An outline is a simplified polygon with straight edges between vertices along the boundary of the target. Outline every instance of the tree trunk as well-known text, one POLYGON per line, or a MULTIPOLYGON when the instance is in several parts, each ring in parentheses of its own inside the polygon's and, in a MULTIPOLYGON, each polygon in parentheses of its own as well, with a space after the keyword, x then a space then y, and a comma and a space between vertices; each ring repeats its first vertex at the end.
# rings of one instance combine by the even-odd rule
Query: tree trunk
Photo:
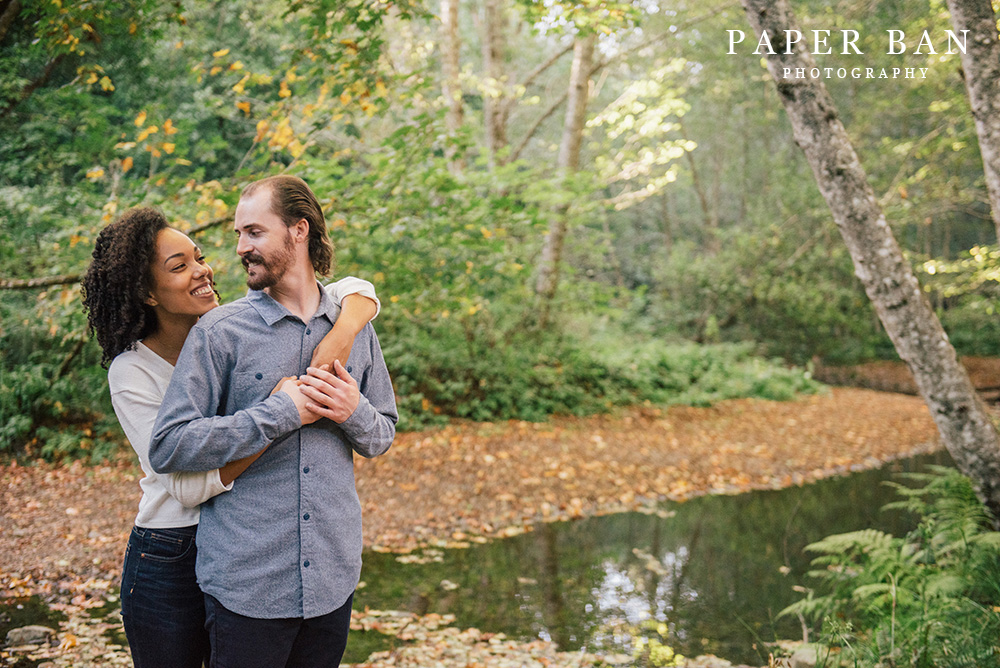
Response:
POLYGON ((20 0, 7 0, 4 2, 0 3, 0 41, 2 41, 20 12, 21 8, 20 0))
POLYGON ((993 220, 998 240, 1000 240, 1000 41, 991 0, 948 0, 948 5, 955 34, 961 41, 964 29, 968 31, 966 52, 961 54, 965 83, 974 119, 984 166, 985 178, 993 220))
MULTIPOLYGON (((589 91, 589 80, 592 69, 596 36, 591 34, 577 36, 574 46, 574 58, 572 63, 563 133, 557 160, 557 167, 565 178, 578 170, 589 91)), ((551 304, 558 286, 559 267, 568 220, 568 206, 563 206, 556 212, 544 243, 535 290, 541 299, 539 312, 541 327, 547 326, 551 304)))
POLYGON ((483 84, 483 96, 485 135, 491 169, 497 164, 497 153, 508 144, 507 127, 508 106, 506 102, 504 92, 506 84, 504 80, 504 19, 500 0, 483 0, 482 15, 483 36, 482 41, 483 66, 485 77, 483 84))
POLYGON ((970 477, 982 501, 1000 519, 1000 438, 937 318, 894 237, 839 117, 835 105, 821 80, 783 78, 784 68, 805 68, 806 74, 816 64, 809 52, 786 54, 785 31, 798 28, 786 0, 742 0, 749 20, 758 36, 766 30, 777 54, 766 56, 768 67, 793 128, 794 137, 810 163, 819 186, 852 257, 856 274, 860 279, 900 357, 907 363, 936 423, 943 442, 962 472, 970 477))
MULTIPOLYGON (((459 0, 441 0, 441 20, 442 24, 441 43, 442 67, 442 93, 447 106, 446 125, 449 134, 454 136, 462 126, 463 118, 463 102, 459 75, 460 71, 460 49, 461 45, 458 29, 458 18, 459 0)), ((455 155, 454 149, 449 149, 449 167, 452 172, 460 171, 464 166, 464 161, 455 155)))

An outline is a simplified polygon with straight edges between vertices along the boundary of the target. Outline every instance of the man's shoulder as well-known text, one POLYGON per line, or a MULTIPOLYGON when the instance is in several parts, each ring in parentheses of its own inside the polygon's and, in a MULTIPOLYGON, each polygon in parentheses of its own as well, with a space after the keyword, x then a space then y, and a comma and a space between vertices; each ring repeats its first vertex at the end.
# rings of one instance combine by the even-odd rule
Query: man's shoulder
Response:
POLYGON ((232 302, 227 303, 215 308, 201 316, 196 325, 199 329, 210 330, 223 326, 243 322, 247 316, 256 312, 245 296, 232 302))

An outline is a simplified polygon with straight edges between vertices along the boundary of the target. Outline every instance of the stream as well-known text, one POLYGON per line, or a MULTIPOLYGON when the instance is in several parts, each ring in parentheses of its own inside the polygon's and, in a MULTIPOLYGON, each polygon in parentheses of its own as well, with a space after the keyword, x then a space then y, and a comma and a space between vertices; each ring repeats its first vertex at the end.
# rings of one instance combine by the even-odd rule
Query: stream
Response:
MULTIPOLYGON (((901 536, 915 526, 915 518, 898 512, 883 512, 882 505, 899 499, 891 487, 881 484, 903 472, 923 470, 927 464, 952 465, 944 451, 800 487, 727 496, 705 496, 679 504, 664 504, 658 514, 623 513, 563 523, 542 524, 524 535, 462 549, 428 549, 403 558, 427 563, 401 563, 397 554, 366 553, 362 577, 364 584, 355 595, 355 609, 392 609, 456 615, 456 625, 528 640, 538 638, 555 641, 561 649, 629 653, 628 636, 621 628, 650 619, 667 624, 671 647, 687 656, 714 654, 735 663, 767 665, 767 651, 762 642, 803 638, 798 618, 778 617, 778 612, 801 597, 792 586, 805 584, 810 558, 802 548, 828 535, 871 527, 901 536)), ((345 660, 362 661, 375 647, 360 638, 345 660)))

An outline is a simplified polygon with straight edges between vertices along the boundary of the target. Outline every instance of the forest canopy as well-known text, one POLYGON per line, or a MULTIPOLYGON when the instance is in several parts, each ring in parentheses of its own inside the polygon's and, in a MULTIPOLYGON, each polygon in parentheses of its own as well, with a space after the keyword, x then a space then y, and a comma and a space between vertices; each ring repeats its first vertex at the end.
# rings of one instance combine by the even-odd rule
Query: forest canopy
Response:
MULTIPOLYGON (((50 454, 108 450, 116 439, 99 352, 88 334, 77 285, 100 229, 130 206, 155 206, 206 250, 225 302, 246 291, 231 232, 233 209, 244 184, 282 171, 306 178, 322 201, 336 252, 336 276, 355 275, 372 280, 386 308, 377 323, 406 422, 415 426, 454 416, 475 419, 541 419, 552 413, 588 413, 636 402, 703 402, 747 394, 780 398, 815 386, 784 364, 843 363, 893 357, 893 350, 854 274, 851 260, 790 128, 742 7, 733 2, 443 0, 440 4, 406 0, 115 1, 2 0, 0 15, 0 451, 50 454)), ((831 31, 818 63, 833 73, 824 79, 895 234, 960 354, 998 355, 998 252, 974 125, 943 1, 795 2, 806 48, 817 47, 815 31, 831 31), (881 78, 849 75, 857 67, 903 74, 881 78)))

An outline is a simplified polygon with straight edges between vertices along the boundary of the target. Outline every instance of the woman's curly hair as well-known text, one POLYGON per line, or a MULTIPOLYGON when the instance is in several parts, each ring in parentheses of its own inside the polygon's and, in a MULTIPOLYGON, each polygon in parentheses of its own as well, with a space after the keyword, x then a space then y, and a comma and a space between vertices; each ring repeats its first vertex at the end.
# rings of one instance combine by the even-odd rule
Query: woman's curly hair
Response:
POLYGON ((133 208, 101 231, 92 254, 93 260, 82 281, 83 303, 87 314, 90 331, 94 333, 103 351, 102 362, 104 367, 121 352, 135 348, 136 342, 152 333, 157 325, 156 312, 146 303, 151 287, 151 265, 154 258, 157 234, 170 226, 162 212, 149 208, 133 208))

